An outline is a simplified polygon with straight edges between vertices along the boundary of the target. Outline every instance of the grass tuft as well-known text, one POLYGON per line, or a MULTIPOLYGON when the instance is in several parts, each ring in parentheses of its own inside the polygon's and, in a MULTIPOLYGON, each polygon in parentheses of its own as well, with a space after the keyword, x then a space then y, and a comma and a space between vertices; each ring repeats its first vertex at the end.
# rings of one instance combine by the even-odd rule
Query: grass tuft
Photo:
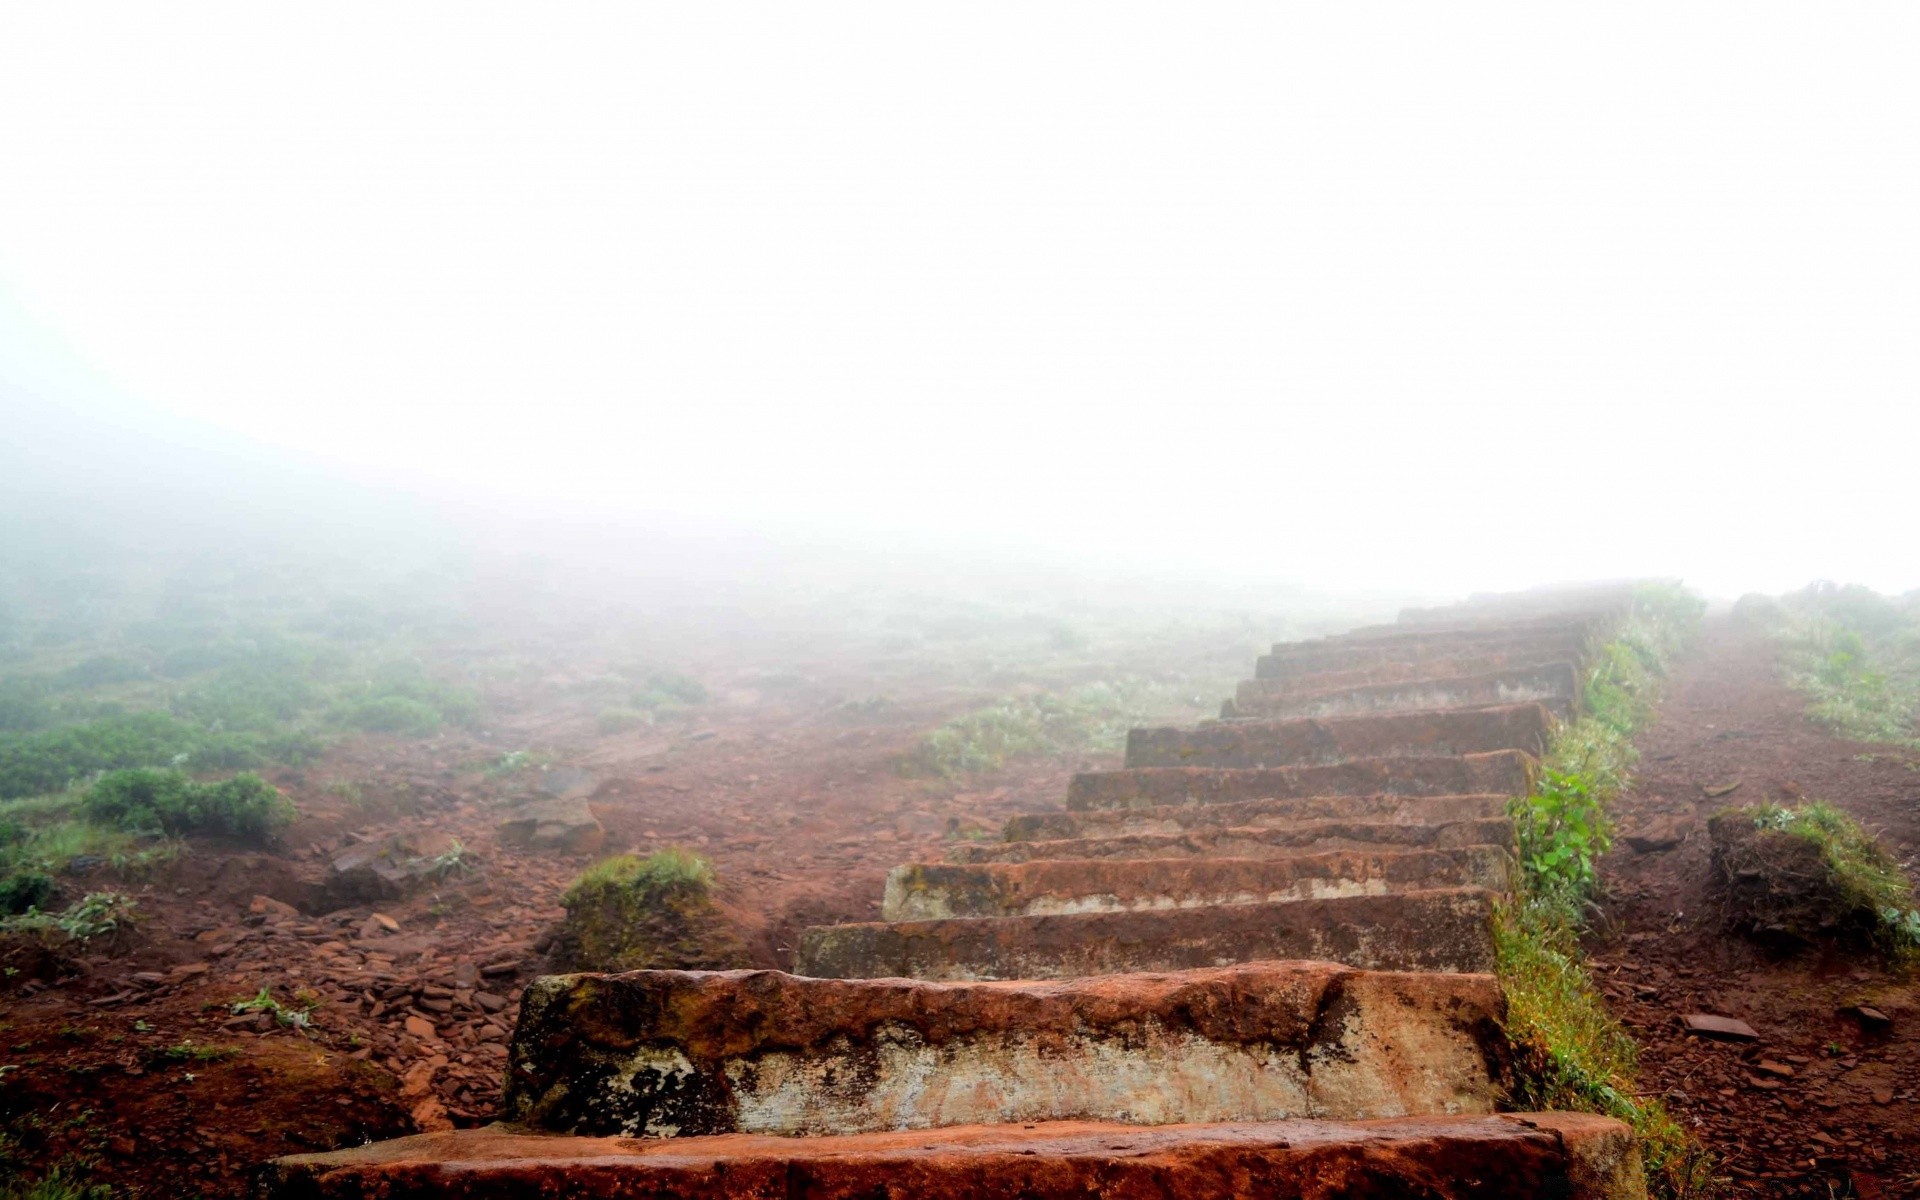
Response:
POLYGON ((1828 802, 1814 802, 1795 808, 1770 805, 1722 811, 1713 821, 1715 873, 1733 924, 1761 933, 1778 933, 1804 939, 1828 934, 1862 938, 1895 958, 1920 957, 1920 918, 1913 885, 1892 855, 1860 824, 1828 802))
POLYGON ((592 865, 573 882, 562 897, 563 907, 574 908, 608 892, 637 892, 683 890, 707 893, 715 882, 711 863, 704 857, 679 847, 666 847, 647 856, 622 855, 606 859, 592 865))
POLYGON ((1501 908, 1496 921, 1497 968, 1508 1000, 1507 1033, 1517 1053, 1516 1102, 1537 1108, 1598 1112, 1627 1122, 1639 1137, 1653 1193, 1676 1200, 1712 1194, 1712 1162, 1657 1099, 1641 1096, 1636 1089, 1637 1045, 1606 1009, 1589 975, 1578 941, 1599 882, 1595 864, 1612 842, 1608 807, 1627 784, 1636 756, 1630 738, 1653 713, 1668 662, 1694 632, 1705 605, 1674 586, 1642 590, 1632 610, 1597 653, 1583 686, 1582 715, 1556 730, 1532 793, 1512 805, 1520 863, 1516 895, 1501 908))

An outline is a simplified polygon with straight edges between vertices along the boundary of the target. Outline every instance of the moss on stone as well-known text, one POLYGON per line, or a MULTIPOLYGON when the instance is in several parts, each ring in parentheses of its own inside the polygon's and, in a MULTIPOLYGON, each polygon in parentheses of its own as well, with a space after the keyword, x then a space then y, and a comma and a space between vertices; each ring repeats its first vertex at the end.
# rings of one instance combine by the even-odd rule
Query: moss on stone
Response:
POLYGON ((614 972, 647 969, 730 969, 751 966, 749 952, 730 922, 712 900, 713 872, 706 859, 679 848, 669 848, 645 857, 622 855, 597 863, 577 878, 561 898, 567 910, 549 956, 553 970, 614 972))

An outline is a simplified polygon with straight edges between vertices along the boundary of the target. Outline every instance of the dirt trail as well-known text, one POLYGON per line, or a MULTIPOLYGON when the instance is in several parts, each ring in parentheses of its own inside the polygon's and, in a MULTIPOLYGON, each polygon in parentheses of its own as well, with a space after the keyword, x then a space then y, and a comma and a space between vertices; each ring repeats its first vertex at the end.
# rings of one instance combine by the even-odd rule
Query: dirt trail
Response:
POLYGON ((1636 740, 1643 754, 1635 785, 1616 810, 1624 838, 1602 866, 1609 893, 1594 942, 1594 968, 1615 1012, 1643 1043, 1643 1086, 1669 1103, 1720 1157, 1737 1195, 1920 1196, 1920 999, 1920 988, 1875 960, 1814 951, 1783 959, 1722 931, 1708 891, 1707 818, 1723 806, 1828 799, 1876 831, 1910 870, 1920 845, 1920 755, 1830 738, 1804 717, 1801 700, 1780 682, 1766 638, 1727 619, 1716 619, 1676 671, 1657 721, 1636 740), (1679 1016, 1696 1011, 1743 1019, 1762 1035, 1750 1045, 1706 1041, 1681 1034, 1679 1016), (1873 1030, 1847 1010, 1864 1002, 1893 1017, 1889 1031, 1873 1030), (1678 836, 1672 848, 1635 850, 1632 840, 1654 848, 1678 836), (1721 799, 1704 794, 1737 782, 1721 799))

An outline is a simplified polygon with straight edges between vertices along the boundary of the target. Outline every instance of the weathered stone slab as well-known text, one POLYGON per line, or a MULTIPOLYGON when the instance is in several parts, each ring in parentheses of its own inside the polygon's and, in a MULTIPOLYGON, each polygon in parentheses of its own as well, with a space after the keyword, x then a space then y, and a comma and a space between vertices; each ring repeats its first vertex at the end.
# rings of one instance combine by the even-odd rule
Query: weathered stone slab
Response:
POLYGON ((1327 766, 1287 767, 1255 770, 1197 767, 1155 767, 1075 774, 1068 788, 1067 809, 1074 811, 1209 804, 1315 796, 1363 795, 1381 793, 1410 796, 1485 793, 1524 795, 1531 790, 1534 761, 1521 751, 1498 751, 1484 754, 1412 756, 1355 760, 1327 766))
POLYGON ((1514 838, 1510 819, 1501 817, 1428 824, 1331 820, 1273 827, 1197 827, 1170 833, 1123 833, 1105 837, 962 844, 949 849, 949 859, 954 863, 1031 862, 1049 860, 1102 859, 1130 860, 1223 857, 1270 859, 1341 850, 1444 849, 1478 845, 1510 846, 1514 838))
POLYGON ((1288 698, 1262 699, 1245 704, 1236 699, 1236 716, 1270 718, 1326 718, 1353 714, 1492 707, 1539 702, 1559 720, 1572 717, 1581 691, 1578 673, 1570 662, 1556 662, 1530 667, 1395 683, 1381 683, 1315 692, 1288 698))
POLYGON ((1351 640, 1386 637, 1406 637, 1451 633, 1477 633, 1490 636, 1502 632, 1565 633, 1601 633, 1620 619, 1625 606, 1578 603, 1560 607, 1549 607, 1527 612, 1503 612, 1469 605, 1403 610, 1396 622, 1356 628, 1323 640, 1351 640))
POLYGON ((1514 749, 1536 756, 1542 753, 1552 728, 1552 717, 1542 705, 1536 703, 1434 712, 1392 713, 1296 720, 1215 722, 1194 728, 1135 728, 1128 735, 1126 762, 1127 768, 1196 766, 1247 769, 1334 764, 1359 758, 1460 755, 1514 749))
POLYGON ((1295 643, 1283 653, 1270 653, 1255 660, 1256 679, 1286 679, 1329 672, 1349 671, 1395 663, 1428 663, 1466 656, 1491 654, 1547 656, 1554 660, 1583 662, 1591 649, 1585 636, 1544 636, 1523 633, 1464 640, 1434 637, 1398 642, 1384 639, 1344 643, 1295 643))
POLYGON ((338 1151, 283 1158, 270 1166, 264 1180, 264 1200, 517 1200, 546 1195, 592 1200, 992 1200, 1173 1200, 1409 1200, 1646 1200, 1633 1135, 1623 1123, 1584 1113, 1409 1118, 1349 1123, 1307 1120, 1236 1124, 1144 1126, 1114 1123, 1052 1122, 807 1138, 743 1134, 679 1139, 592 1138, 533 1134, 506 1126, 414 1136, 338 1151))
POLYGON ((1505 892, 1508 886, 1509 854, 1501 847, 1488 845, 1441 850, 1391 851, 1334 851, 1276 859, 1094 859, 975 864, 907 864, 893 869, 888 878, 881 910, 886 921, 1188 908, 1214 904, 1269 903, 1471 885, 1505 892))
POLYGON ((1320 959, 1372 970, 1405 971, 1490 972, 1494 965, 1491 924, 1494 894, 1483 889, 1461 888, 1334 899, 1149 911, 853 924, 809 929, 803 936, 796 960, 797 972, 844 979, 898 976, 926 979, 1056 979, 1141 971, 1175 971, 1267 960, 1320 959))
POLYGON ((1036 983, 930 983, 898 978, 869 980, 806 978, 774 971, 708 973, 662 972, 544 977, 529 988, 511 1050, 505 1115, 530 1127, 568 1133, 680 1136, 735 1132, 805 1135, 1060 1119, 1122 1120, 1146 1124, 1316 1116, 1340 1119, 1492 1111, 1502 1094, 1507 1065, 1502 992, 1491 976, 1365 972, 1326 962, 1270 962, 1220 969, 1036 983))
POLYGON ((583 796, 560 796, 529 801, 515 810, 499 824, 500 841, 504 845, 571 854, 594 854, 605 845, 606 832, 583 796))
POLYGON ((1257 678, 1240 681, 1236 686, 1235 707, 1255 711, 1275 701, 1308 697, 1353 688, 1475 675, 1508 670, 1520 670, 1570 660, 1551 647, 1537 652, 1473 654, 1428 661, 1388 661, 1345 670, 1300 673, 1281 678, 1257 678))
POLYGON ((1051 812, 1019 815, 1006 821, 1003 836, 1006 841, 1064 840, 1147 833, 1173 833, 1206 828, 1285 828, 1309 823, 1341 820, 1403 824, 1445 824, 1460 821, 1503 818, 1508 813, 1509 795, 1408 796, 1379 793, 1359 796, 1316 796, 1221 803, 1051 812))

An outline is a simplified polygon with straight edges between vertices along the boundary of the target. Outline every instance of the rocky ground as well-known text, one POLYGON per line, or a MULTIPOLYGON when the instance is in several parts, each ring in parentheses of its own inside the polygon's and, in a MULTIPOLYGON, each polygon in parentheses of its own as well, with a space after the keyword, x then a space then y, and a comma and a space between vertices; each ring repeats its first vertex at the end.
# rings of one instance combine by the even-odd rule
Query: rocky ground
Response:
POLYGON ((1602 865, 1609 892, 1595 940, 1595 966, 1615 1011, 1643 1043, 1643 1085, 1666 1100, 1719 1156, 1736 1195, 1903 1197, 1920 1193, 1920 991, 1903 973, 1870 955, 1827 948, 1767 949, 1725 933, 1709 884, 1707 818, 1725 806, 1827 799, 1873 829, 1912 872, 1920 853, 1920 754, 1833 739, 1805 719, 1800 699, 1781 684, 1766 639, 1730 620, 1710 621, 1701 645, 1680 664, 1657 722, 1637 739, 1643 756, 1636 784, 1617 812, 1626 837, 1602 865), (1729 1039, 1689 1034, 1682 1021, 1689 1014, 1725 1015, 1747 1025, 1755 1036, 1729 1039))
POLYGON ((252 1169, 274 1155, 493 1119, 507 1042, 523 984, 539 969, 562 889, 599 854, 683 844, 711 857, 720 880, 718 896, 763 966, 788 966, 798 930, 813 923, 874 918, 887 868, 955 837, 978 836, 1013 812, 1056 804, 1073 768, 1107 759, 1041 762, 959 780, 902 777, 899 760, 957 704, 951 694, 911 696, 895 703, 857 708, 735 694, 670 725, 603 737, 586 722, 532 712, 489 732, 412 745, 370 739, 336 747, 316 768, 279 777, 303 815, 272 852, 196 840, 178 861, 127 888, 146 916, 132 945, 56 963, 14 953, 0 998, 0 1106, 17 1136, 0 1151, 30 1165, 68 1159, 92 1164, 90 1175, 150 1196, 244 1196, 252 1169), (565 763, 501 768, 500 748, 537 739, 565 763), (584 828, 550 821, 529 846, 535 826, 506 824, 529 806, 584 815, 584 828))
MULTIPOLYGON (((896 766, 920 735, 956 707, 952 695, 916 697, 896 684, 897 704, 853 705, 734 692, 679 723, 605 736, 580 719, 529 710, 486 731, 406 745, 370 739, 339 746, 316 768, 280 778, 304 814, 273 852, 203 842, 133 890, 148 918, 130 946, 61 964, 9 959, 0 1027, 0 1104, 17 1137, 0 1151, 29 1161, 90 1160, 94 1175, 151 1196, 242 1196, 255 1164, 273 1155, 491 1119, 519 991, 538 969, 561 889, 597 853, 683 844, 712 856, 721 880, 719 895, 763 965, 788 966, 797 932, 808 924, 874 918, 887 867, 996 827, 1007 815, 1057 806, 1073 769, 1112 760, 1043 760, 957 781, 903 778, 896 766), (536 743, 561 749, 552 759, 502 767, 503 749, 536 743), (552 820, 502 827, 533 802, 552 820)), ((1813 950, 1785 958, 1724 934, 1707 889, 1706 817, 1724 804, 1823 797, 1877 828, 1904 860, 1920 848, 1920 756, 1838 741, 1813 728, 1776 678, 1766 644, 1739 627, 1718 621, 1679 669, 1659 721, 1643 735, 1640 780, 1619 809, 1625 838, 1603 865, 1610 890, 1593 939, 1594 966, 1617 1013, 1645 1043, 1644 1081, 1701 1134, 1738 1194, 1896 1196, 1920 1191, 1920 1049, 1907 1032, 1920 1018, 1916 988, 1878 960, 1813 950), (1732 1017, 1753 1029, 1751 1041, 1694 1036, 1682 1026, 1689 1013, 1732 1017)))

